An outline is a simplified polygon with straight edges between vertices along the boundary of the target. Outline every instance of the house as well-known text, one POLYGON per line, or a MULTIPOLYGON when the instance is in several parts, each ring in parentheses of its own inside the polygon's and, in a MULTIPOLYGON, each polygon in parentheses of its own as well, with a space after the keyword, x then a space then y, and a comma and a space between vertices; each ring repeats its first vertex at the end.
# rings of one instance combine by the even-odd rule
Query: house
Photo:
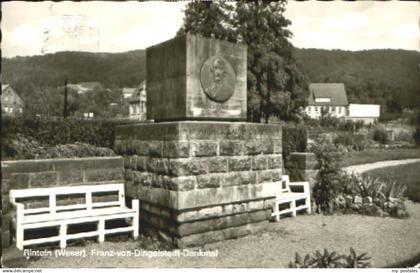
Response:
POLYGON ((364 121, 365 124, 372 124, 376 122, 380 116, 380 105, 370 104, 349 104, 348 109, 348 116, 345 118, 347 119, 355 121, 364 121))
POLYGON ((312 118, 320 118, 322 111, 324 111, 332 116, 337 117, 344 117, 347 115, 346 110, 348 106, 348 102, 346 93, 345 88, 343 83, 312 83, 309 85, 310 95, 308 101, 308 106, 304 109, 307 115, 312 118))
POLYGON ((146 94, 146 84, 144 80, 136 89, 129 100, 129 118, 135 120, 146 120, 146 103, 147 99, 146 94))
POLYGON ((320 118, 323 112, 337 118, 343 118, 347 120, 359 121, 362 120, 366 124, 371 124, 377 121, 380 115, 380 105, 372 104, 349 104, 347 98, 344 83, 312 83, 309 85, 310 95, 308 99, 308 105, 305 109, 305 113, 311 118, 320 118))
POLYGON ((74 90, 78 94, 84 94, 93 91, 103 91, 104 89, 102 85, 98 82, 79 82, 81 83, 73 84, 67 84, 67 86, 70 90, 74 90))
POLYGON ((2 85, 1 102, 2 113, 5 115, 14 116, 18 115, 23 113, 25 105, 24 101, 22 99, 10 85, 6 84, 7 85, 2 85))
POLYGON ((138 88, 122 88, 121 93, 122 93, 122 97, 124 100, 129 99, 131 98, 133 94, 137 89, 138 88))

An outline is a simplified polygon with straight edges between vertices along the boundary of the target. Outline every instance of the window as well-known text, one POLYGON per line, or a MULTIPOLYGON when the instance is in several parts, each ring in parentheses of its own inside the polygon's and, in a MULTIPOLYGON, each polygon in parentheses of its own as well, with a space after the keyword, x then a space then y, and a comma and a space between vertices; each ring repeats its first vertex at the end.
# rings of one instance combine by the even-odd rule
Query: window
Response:
POLYGON ((338 107, 338 113, 341 114, 342 110, 342 108, 340 107, 338 107))
POLYGON ((315 102, 331 102, 331 98, 315 98, 315 102))
POLYGON ((23 111, 23 109, 21 108, 19 108, 19 113, 22 113, 23 111))

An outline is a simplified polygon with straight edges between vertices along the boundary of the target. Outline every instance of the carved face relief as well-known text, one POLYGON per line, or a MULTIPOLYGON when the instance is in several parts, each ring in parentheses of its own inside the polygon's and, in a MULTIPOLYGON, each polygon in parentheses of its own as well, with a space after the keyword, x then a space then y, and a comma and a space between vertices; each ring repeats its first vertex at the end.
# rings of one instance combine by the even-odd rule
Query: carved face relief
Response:
POLYGON ((236 77, 235 72, 231 64, 227 60, 220 56, 214 56, 207 59, 204 63, 201 69, 201 85, 203 90, 208 97, 213 101, 221 103, 226 101, 233 95, 235 88, 236 77))

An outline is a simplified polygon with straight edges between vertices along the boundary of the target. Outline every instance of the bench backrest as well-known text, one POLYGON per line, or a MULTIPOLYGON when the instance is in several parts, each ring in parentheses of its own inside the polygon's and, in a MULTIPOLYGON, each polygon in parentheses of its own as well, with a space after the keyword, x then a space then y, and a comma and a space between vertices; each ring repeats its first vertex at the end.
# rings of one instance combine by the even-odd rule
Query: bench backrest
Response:
POLYGON ((108 207, 121 207, 125 206, 124 184, 106 184, 104 185, 64 186, 64 187, 37 188, 27 189, 20 189, 10 190, 10 202, 13 204, 19 203, 17 199, 33 198, 38 197, 48 197, 48 207, 36 208, 27 208, 24 210, 24 214, 50 213, 54 213, 62 211, 75 210, 91 210, 95 208, 108 207), (57 204, 57 197, 70 196, 73 195, 84 195, 84 202, 80 204, 61 205, 57 204), (118 195, 117 200, 107 201, 102 200, 98 202, 94 202, 93 197, 94 194, 102 194, 111 193, 116 191, 118 195))

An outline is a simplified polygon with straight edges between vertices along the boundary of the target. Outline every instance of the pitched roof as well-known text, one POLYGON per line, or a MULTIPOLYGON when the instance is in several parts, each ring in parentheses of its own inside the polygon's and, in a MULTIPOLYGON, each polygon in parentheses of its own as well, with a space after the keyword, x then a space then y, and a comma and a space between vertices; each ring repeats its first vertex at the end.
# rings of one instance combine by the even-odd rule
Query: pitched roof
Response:
POLYGON ((9 84, 5 84, 3 85, 2 83, 2 91, 3 91, 10 86, 9 84))
POLYGON ((321 106, 343 106, 348 105, 348 102, 346 94, 345 87, 343 83, 312 83, 309 85, 310 95, 308 101, 308 105, 321 106), (328 98, 331 100, 322 102, 316 101, 317 98, 328 98))

